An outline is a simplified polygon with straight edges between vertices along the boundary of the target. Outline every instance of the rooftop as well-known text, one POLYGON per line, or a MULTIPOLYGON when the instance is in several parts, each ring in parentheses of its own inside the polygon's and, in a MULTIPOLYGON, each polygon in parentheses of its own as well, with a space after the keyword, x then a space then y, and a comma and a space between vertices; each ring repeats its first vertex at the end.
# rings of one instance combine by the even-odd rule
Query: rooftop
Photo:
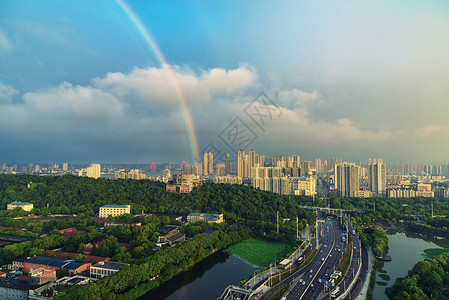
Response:
POLYGON ((124 266, 128 264, 115 262, 107 261, 103 261, 105 262, 100 262, 96 264, 93 266, 92 267, 108 269, 113 270, 119 270, 124 266))
POLYGON ((17 290, 28 291, 28 282, 27 282, 20 280, 11 279, 2 277, 0 277, 0 287, 13 289, 17 290))
POLYGON ((12 202, 8 204, 13 205, 21 205, 19 206, 31 205, 31 203, 23 202, 12 202))
POLYGON ((212 218, 214 217, 218 217, 219 216, 218 214, 204 213, 197 213, 193 212, 195 213, 191 213, 187 216, 205 217, 212 218))
POLYGON ((76 276, 72 278, 67 281, 67 284, 70 285, 75 285, 82 282, 86 281, 86 280, 90 278, 86 277, 80 276, 76 276))
POLYGON ((100 208, 127 208, 131 205, 119 205, 107 204, 109 205, 105 205, 100 208))
POLYGON ((26 260, 25 263, 29 263, 38 264, 49 266, 74 270, 78 268, 83 265, 88 264, 90 263, 84 262, 83 262, 71 259, 63 259, 50 257, 42 256, 38 256, 36 257, 32 257, 26 260))

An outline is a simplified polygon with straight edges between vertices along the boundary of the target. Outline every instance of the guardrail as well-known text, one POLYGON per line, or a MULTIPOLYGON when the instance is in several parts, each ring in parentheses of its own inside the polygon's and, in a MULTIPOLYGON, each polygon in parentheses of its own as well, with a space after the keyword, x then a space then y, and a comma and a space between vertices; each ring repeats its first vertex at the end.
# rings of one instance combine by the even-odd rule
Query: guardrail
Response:
MULTIPOLYGON (((359 238, 360 260, 360 261, 358 269, 351 283, 345 291, 341 295, 336 298, 336 300, 339 300, 344 298, 349 295, 350 292, 354 285, 357 281, 361 271, 362 262, 361 255, 362 255, 361 242, 359 238)), ((352 261, 352 257, 353 251, 351 251, 351 260, 349 261, 352 261)))

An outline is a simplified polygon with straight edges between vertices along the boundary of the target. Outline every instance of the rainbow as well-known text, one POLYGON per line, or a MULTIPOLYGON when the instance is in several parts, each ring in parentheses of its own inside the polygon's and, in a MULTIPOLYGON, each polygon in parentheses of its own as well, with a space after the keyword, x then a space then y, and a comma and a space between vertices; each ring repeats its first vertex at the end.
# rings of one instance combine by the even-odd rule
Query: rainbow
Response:
POLYGON ((173 88, 182 113, 184 122, 186 129, 190 146, 192 153, 192 157, 194 162, 198 159, 202 159, 199 157, 198 144, 197 139, 192 119, 185 99, 173 73, 173 71, 150 33, 143 24, 131 8, 122 0, 117 0, 118 3, 133 23, 147 43, 150 48, 155 55, 161 66, 165 72, 173 88))

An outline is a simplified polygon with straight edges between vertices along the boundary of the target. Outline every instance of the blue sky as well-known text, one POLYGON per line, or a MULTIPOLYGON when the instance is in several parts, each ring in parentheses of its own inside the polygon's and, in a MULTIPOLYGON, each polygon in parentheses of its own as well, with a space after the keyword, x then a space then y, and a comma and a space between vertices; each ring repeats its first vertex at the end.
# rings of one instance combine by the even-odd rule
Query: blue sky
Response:
POLYGON ((334 156, 350 161, 365 160, 371 157, 382 157, 388 162, 423 162, 448 161, 449 129, 447 114, 449 107, 449 3, 445 1, 285 1, 281 2, 265 1, 124 1, 135 13, 160 49, 169 65, 164 67, 131 18, 119 3, 114 1, 0 1, 0 161, 147 162, 192 161, 192 154, 181 109, 166 74, 169 67, 185 98, 192 118, 200 151, 212 141, 225 152, 232 152, 218 135, 238 116, 257 134, 257 139, 247 147, 269 155, 299 154, 303 159, 334 156), (263 90, 282 111, 282 116, 271 119, 262 131, 243 111, 263 90))

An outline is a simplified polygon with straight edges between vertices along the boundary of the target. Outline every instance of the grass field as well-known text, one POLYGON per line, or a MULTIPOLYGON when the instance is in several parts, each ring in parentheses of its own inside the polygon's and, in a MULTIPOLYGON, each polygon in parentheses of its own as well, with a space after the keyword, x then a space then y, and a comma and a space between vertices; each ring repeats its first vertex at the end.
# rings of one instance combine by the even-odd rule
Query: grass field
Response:
POLYGON ((287 245, 278 243, 274 243, 252 238, 243 241, 228 248, 228 252, 246 261, 251 264, 259 266, 266 266, 275 260, 275 257, 280 257, 287 250, 287 245))
POLYGON ((449 252, 449 249, 445 248, 432 248, 428 249, 425 249, 421 256, 426 259, 431 259, 436 256, 446 252, 449 252))

